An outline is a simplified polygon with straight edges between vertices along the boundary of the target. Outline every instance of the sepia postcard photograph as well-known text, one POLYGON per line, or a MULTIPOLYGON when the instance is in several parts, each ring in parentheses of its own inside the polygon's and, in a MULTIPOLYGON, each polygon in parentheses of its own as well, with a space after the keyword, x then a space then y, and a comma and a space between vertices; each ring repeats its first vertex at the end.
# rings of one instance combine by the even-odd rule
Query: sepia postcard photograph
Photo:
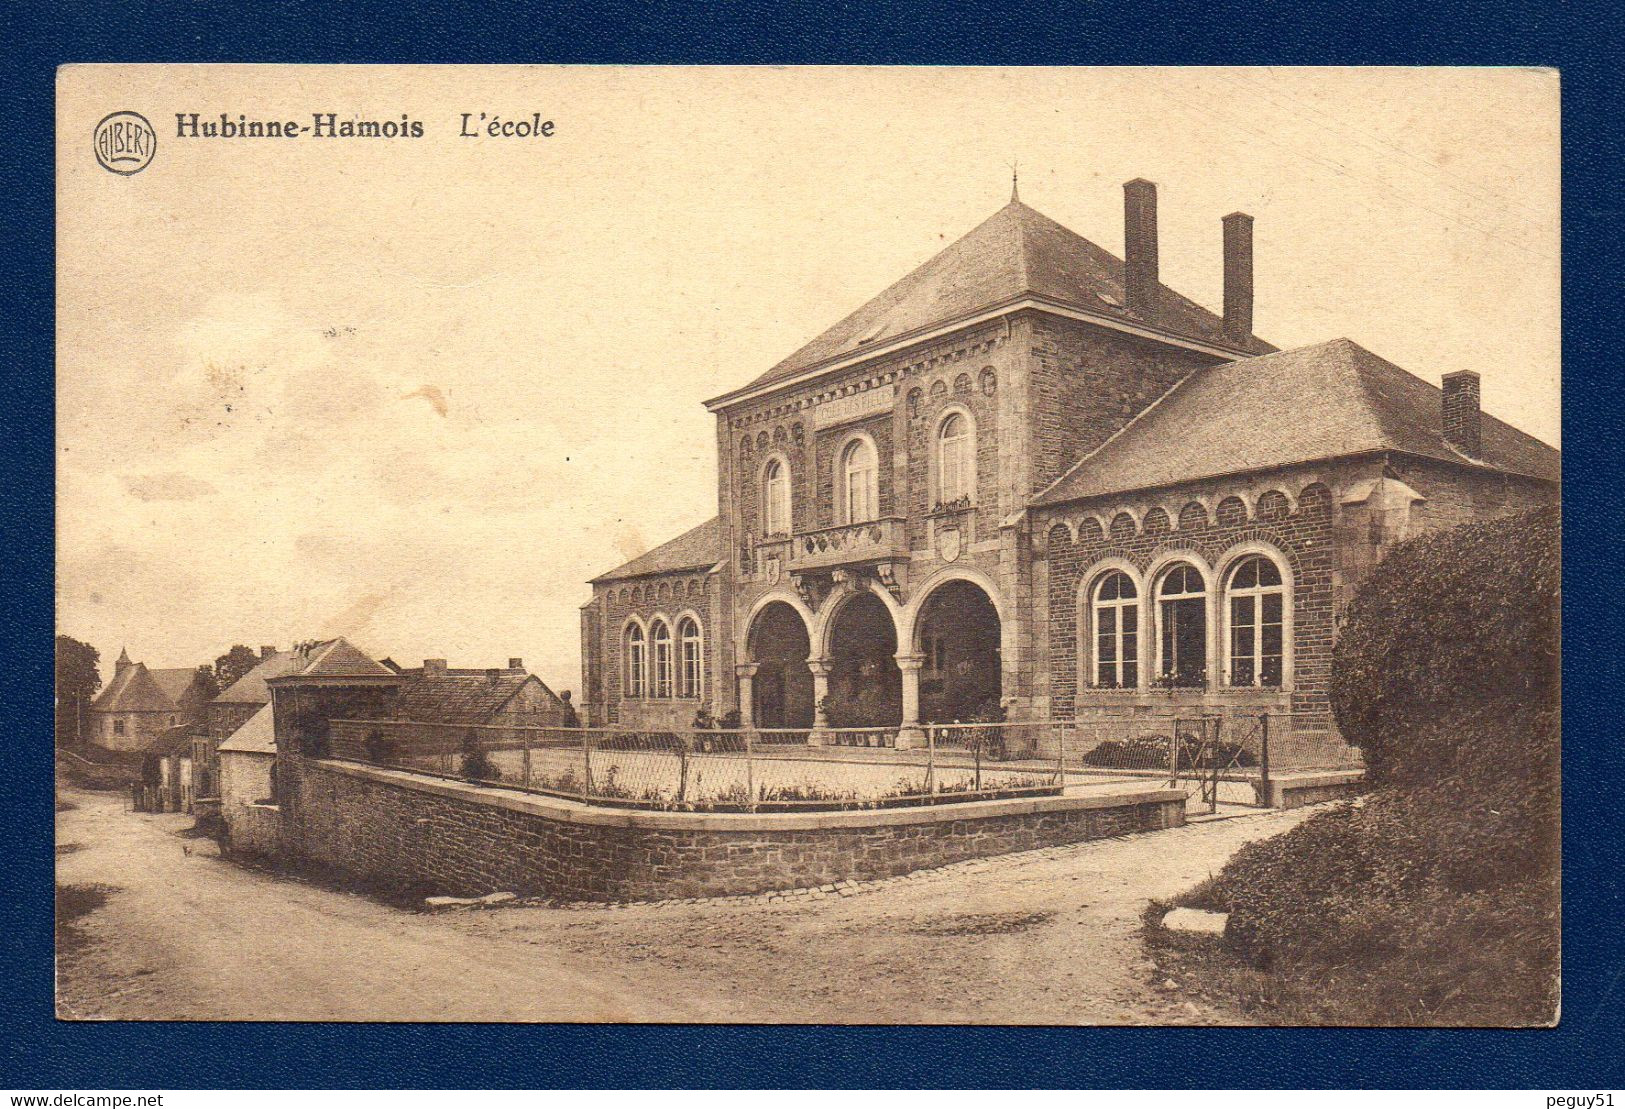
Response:
POLYGON ((1553 1027, 1560 1019, 1560 77, 1536 68, 1046 68, 83 64, 56 71, 55 1012, 64 1021, 370 1021, 897 1025, 1553 1027))

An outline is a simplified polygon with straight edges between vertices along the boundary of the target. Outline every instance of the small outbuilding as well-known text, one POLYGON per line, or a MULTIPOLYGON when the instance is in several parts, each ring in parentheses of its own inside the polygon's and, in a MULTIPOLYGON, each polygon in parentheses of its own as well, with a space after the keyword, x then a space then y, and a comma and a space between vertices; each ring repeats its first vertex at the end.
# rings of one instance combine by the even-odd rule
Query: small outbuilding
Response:
POLYGON ((280 827, 280 810, 277 799, 275 766, 277 757, 272 708, 267 704, 218 746, 221 804, 221 814, 225 829, 225 845, 229 851, 244 855, 270 856, 276 852, 280 827))

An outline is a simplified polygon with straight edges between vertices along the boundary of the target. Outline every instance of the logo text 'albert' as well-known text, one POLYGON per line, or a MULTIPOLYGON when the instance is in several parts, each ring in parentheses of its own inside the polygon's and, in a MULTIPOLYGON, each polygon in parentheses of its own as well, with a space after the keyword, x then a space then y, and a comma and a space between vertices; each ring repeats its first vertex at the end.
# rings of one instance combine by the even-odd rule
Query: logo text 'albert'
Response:
POLYGON ((140 114, 128 111, 119 111, 106 116, 97 126, 94 133, 93 146, 98 163, 105 169, 115 174, 134 175, 150 164, 156 152, 157 136, 151 124, 140 114))

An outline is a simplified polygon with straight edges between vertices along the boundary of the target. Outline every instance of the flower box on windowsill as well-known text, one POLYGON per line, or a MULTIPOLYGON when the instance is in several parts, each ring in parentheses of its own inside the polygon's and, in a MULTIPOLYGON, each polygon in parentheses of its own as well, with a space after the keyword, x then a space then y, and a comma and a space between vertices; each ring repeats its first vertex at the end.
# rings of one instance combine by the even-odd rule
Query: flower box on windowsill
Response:
POLYGON ((939 502, 933 506, 928 515, 934 518, 938 517, 955 516, 970 512, 976 506, 970 497, 966 496, 943 502, 939 502))

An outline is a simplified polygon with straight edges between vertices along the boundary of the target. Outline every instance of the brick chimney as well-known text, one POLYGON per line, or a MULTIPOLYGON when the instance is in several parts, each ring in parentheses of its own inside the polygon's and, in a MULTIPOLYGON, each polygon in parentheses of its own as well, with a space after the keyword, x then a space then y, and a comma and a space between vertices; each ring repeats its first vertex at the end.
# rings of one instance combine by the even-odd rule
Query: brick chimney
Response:
POLYGON ((259 656, 262 661, 271 657, 276 653, 276 649, 274 645, 261 645, 259 649, 259 656))
POLYGON ((424 659, 422 670, 425 676, 445 676, 448 666, 447 659, 424 659))
POLYGON ((508 670, 524 670, 522 658, 516 657, 511 657, 508 661, 508 670))
POLYGON ((1228 341, 1243 347, 1251 341, 1253 328, 1253 217, 1240 211, 1223 216, 1223 331, 1228 341))
POLYGON ((1476 458, 1481 454, 1480 375, 1475 371, 1464 370, 1444 375, 1442 382, 1442 428, 1445 441, 1465 455, 1476 458))
POLYGON ((1144 179, 1138 178, 1124 184, 1125 220, 1125 293, 1128 310, 1147 319, 1156 314, 1159 286, 1159 274, 1156 185, 1144 179))

